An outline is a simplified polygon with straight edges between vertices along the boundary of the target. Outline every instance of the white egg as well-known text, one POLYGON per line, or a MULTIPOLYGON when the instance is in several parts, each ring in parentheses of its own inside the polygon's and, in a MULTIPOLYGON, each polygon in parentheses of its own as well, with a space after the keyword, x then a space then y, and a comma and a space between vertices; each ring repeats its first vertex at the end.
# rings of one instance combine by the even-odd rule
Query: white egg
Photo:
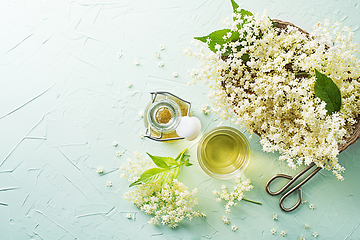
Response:
POLYGON ((181 137, 184 137, 185 139, 190 141, 194 139, 199 135, 201 128, 201 124, 199 119, 195 117, 193 117, 183 116, 181 119, 179 124, 176 130, 177 134, 181 137))

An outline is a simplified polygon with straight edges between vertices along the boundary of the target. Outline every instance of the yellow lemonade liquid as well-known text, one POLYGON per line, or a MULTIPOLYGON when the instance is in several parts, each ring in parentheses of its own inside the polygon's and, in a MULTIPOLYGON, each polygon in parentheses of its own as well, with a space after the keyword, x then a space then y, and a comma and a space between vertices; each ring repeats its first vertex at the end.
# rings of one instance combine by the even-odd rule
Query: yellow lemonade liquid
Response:
POLYGON ((240 132, 235 129, 228 127, 219 127, 209 134, 204 136, 203 140, 200 143, 198 151, 198 155, 200 166, 211 176, 218 178, 225 178, 229 177, 233 174, 241 171, 245 169, 248 163, 249 159, 249 145, 246 139, 240 132))

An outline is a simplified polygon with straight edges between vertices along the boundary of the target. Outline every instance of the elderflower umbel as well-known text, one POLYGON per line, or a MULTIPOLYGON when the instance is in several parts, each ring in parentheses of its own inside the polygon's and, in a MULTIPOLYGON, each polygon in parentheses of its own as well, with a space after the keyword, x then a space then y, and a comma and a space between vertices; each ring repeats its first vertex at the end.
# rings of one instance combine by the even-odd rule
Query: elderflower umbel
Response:
POLYGON ((354 34, 348 27, 342 27, 337 23, 331 27, 328 21, 314 26, 314 31, 309 37, 294 27, 288 26, 286 30, 280 30, 272 27, 271 20, 265 12, 262 16, 258 15, 251 17, 241 24, 242 28, 237 30, 238 20, 233 23, 225 21, 229 28, 239 33, 239 41, 228 43, 223 46, 217 45, 218 52, 204 51, 209 43, 194 42, 199 48, 199 52, 194 52, 189 48, 183 50, 186 54, 198 60, 200 69, 189 71, 193 83, 200 80, 210 84, 209 100, 212 105, 212 110, 225 120, 230 119, 236 124, 240 124, 251 132, 255 132, 261 135, 261 142, 264 151, 270 152, 278 151, 281 155, 278 160, 287 162, 289 167, 294 169, 301 165, 308 165, 313 162, 318 166, 331 171, 339 180, 343 180, 341 173, 345 170, 338 162, 339 146, 352 133, 353 125, 360 110, 360 61, 356 57, 359 53, 359 47, 354 41, 354 34), (339 88, 342 96, 342 106, 339 112, 327 116, 326 103, 315 97, 314 88, 316 78, 314 68, 331 78, 339 88), (225 57, 223 53, 230 48, 234 51, 229 57, 225 57), (245 54, 249 57, 245 63, 241 58, 245 54), (261 37, 256 37, 261 31, 261 37))
MULTIPOLYGON (((188 219, 190 220, 194 217, 206 217, 206 215, 197 211, 193 210, 193 207, 199 203, 195 197, 198 192, 196 188, 191 191, 181 182, 175 179, 172 182, 168 182, 162 185, 160 183, 142 184, 135 186, 133 190, 126 192, 123 197, 127 200, 133 202, 139 209, 152 216, 149 223, 154 225, 159 224, 167 225, 172 228, 176 228, 183 220, 188 219)), ((137 160, 135 161, 128 159, 128 164, 121 167, 121 170, 125 170, 125 174, 121 177, 127 177, 129 182, 133 182, 139 179, 140 175, 146 170, 156 165, 148 158, 146 158, 141 154, 135 152, 134 155, 137 160)))
POLYGON ((229 192, 225 184, 224 183, 221 187, 221 193, 216 190, 213 191, 213 195, 214 194, 218 195, 218 198, 216 198, 216 202, 220 202, 223 198, 227 203, 224 205, 225 209, 226 214, 231 212, 230 207, 230 206, 234 206, 236 205, 235 200, 240 201, 243 199, 244 195, 243 191, 250 191, 253 187, 250 180, 248 179, 244 181, 241 181, 239 176, 237 179, 236 177, 236 184, 233 189, 233 191, 229 192))

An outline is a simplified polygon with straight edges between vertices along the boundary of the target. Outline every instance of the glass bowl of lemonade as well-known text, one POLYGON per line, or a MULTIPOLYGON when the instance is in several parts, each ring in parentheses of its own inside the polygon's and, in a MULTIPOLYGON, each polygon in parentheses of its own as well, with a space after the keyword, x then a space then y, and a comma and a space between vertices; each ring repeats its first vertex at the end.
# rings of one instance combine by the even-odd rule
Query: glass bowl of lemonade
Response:
POLYGON ((204 171, 206 173, 212 177, 219 179, 228 179, 237 177, 245 170, 250 160, 250 146, 248 141, 244 135, 238 130, 234 128, 226 126, 221 126, 213 129, 202 136, 199 143, 197 151, 197 156, 199 164, 204 171))

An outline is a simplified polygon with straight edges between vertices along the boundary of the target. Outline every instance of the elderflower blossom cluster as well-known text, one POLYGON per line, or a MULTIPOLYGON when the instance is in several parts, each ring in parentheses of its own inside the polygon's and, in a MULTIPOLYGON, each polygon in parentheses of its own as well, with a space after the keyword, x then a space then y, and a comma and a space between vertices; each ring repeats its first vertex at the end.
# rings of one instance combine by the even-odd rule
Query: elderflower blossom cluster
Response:
POLYGON ((233 191, 229 192, 226 185, 222 185, 221 188, 221 193, 216 190, 213 191, 213 195, 214 194, 218 195, 218 197, 215 201, 220 202, 222 199, 226 201, 226 204, 224 205, 226 214, 231 212, 230 207, 232 206, 236 206, 237 204, 234 200, 240 201, 243 199, 244 195, 244 191, 249 191, 254 188, 252 184, 251 186, 251 181, 248 179, 242 182, 239 176, 237 179, 236 177, 236 185, 234 186, 233 191))
MULTIPOLYGON (((346 27, 342 27, 337 23, 330 27, 329 20, 315 25, 313 33, 308 36, 297 28, 288 25, 287 29, 272 28, 272 22, 265 12, 263 15, 246 16, 242 29, 238 29, 236 25, 243 22, 240 17, 232 23, 225 22, 231 30, 238 32, 240 41, 226 43, 222 49, 218 44, 214 47, 219 50, 215 53, 207 50, 208 44, 196 41, 199 51, 195 52, 188 48, 184 50, 186 54, 198 60, 200 68, 189 72, 193 83, 200 80, 210 84, 209 98, 213 111, 224 119, 228 119, 261 136, 261 142, 264 151, 269 152, 279 151, 280 155, 279 160, 287 162, 290 168, 294 169, 303 164, 308 165, 313 162, 318 166, 333 172, 339 180, 343 180, 341 173, 345 170, 338 162, 339 147, 352 132, 360 109, 360 62, 356 56, 360 53, 358 46, 354 41, 354 34, 346 27), (314 85, 316 80, 315 69, 331 78, 341 91, 342 99, 342 105, 340 111, 328 116, 326 108, 326 103, 315 96, 314 85), (230 47, 233 53, 225 58, 226 47, 230 47), (245 62, 240 58, 246 54, 250 57, 245 62)), ((225 38, 230 37, 232 33, 228 33, 225 38)))
MULTIPOLYGON (((136 207, 137 207, 146 213, 153 216, 148 223, 155 225, 160 223, 164 225, 167 225, 172 228, 176 228, 183 220, 187 219, 192 220, 193 217, 206 217, 206 214, 193 210, 193 207, 199 203, 195 197, 198 192, 197 187, 190 192, 188 187, 176 179, 172 181, 164 184, 158 183, 143 184, 134 186, 134 190, 131 190, 125 193, 123 197, 127 200, 134 203, 136 207)), ((155 165, 149 158, 145 158, 143 155, 136 153, 135 156, 137 160, 136 161, 128 160, 128 164, 120 168, 126 172, 122 176, 123 178, 127 177, 129 182, 133 182, 137 180, 143 172, 151 167, 155 167, 155 165)))

